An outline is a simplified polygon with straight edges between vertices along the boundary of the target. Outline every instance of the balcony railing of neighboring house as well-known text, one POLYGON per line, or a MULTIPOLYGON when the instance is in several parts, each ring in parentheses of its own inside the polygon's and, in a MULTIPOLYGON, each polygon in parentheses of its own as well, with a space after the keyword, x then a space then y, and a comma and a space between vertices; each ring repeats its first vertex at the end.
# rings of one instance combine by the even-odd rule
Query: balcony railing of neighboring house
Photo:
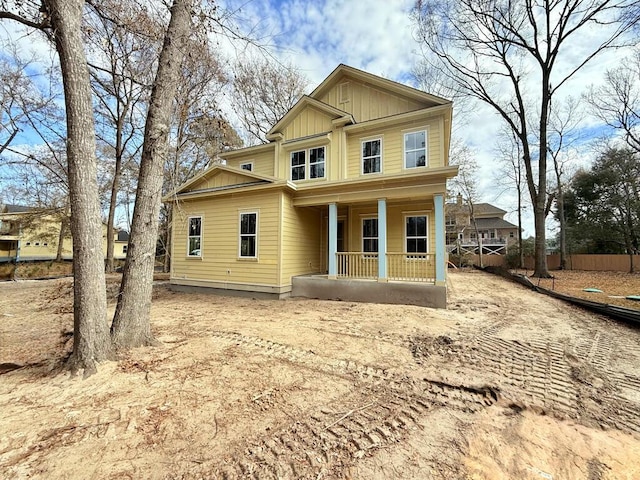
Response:
MULTIPOLYGON (((503 238, 483 238, 482 241, 483 246, 494 245, 507 245, 507 239, 503 238)), ((459 242, 461 246, 478 246, 480 242, 476 239, 461 239, 459 242)))
MULTIPOLYGON (((387 253, 387 279, 393 281, 418 282, 435 283, 435 255, 423 253, 387 253)), ((366 252, 337 252, 337 278, 362 279, 378 279, 378 254, 366 252)))

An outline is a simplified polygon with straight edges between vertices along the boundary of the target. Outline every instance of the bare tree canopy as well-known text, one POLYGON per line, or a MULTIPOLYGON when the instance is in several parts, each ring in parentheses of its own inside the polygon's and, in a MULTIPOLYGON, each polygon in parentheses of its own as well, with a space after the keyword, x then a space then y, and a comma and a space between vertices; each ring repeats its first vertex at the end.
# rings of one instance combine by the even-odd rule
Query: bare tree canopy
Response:
POLYGON ((295 104, 302 96, 309 83, 305 76, 291 64, 285 65, 264 57, 238 59, 234 67, 234 74, 232 102, 249 137, 247 141, 252 144, 266 142, 266 135, 270 128, 278 122, 295 104))
POLYGON ((536 251, 535 276, 549 276, 546 260, 545 221, 547 201, 547 128, 553 96, 572 79, 577 72, 604 50, 633 44, 638 38, 628 34, 637 25, 640 1, 634 0, 570 0, 566 1, 532 0, 517 2, 506 0, 461 0, 454 2, 442 0, 428 1, 418 0, 415 5, 414 14, 426 64, 433 69, 457 91, 481 101, 490 106, 512 130, 522 145, 527 184, 534 210, 536 251), (580 35, 588 31, 596 41, 592 48, 580 43, 580 35))
POLYGON ((629 147, 640 153, 640 48, 637 48, 632 56, 615 69, 607 70, 604 83, 598 87, 592 87, 585 96, 587 101, 590 105, 594 114, 614 131, 614 135, 618 135, 622 137, 629 147))

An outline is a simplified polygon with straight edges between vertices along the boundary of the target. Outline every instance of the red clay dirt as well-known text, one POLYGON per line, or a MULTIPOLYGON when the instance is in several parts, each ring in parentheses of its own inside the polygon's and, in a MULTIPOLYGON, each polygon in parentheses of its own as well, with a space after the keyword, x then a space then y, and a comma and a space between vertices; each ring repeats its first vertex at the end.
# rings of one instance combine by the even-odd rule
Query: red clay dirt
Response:
POLYGON ((70 279, 0 283, 0 362, 8 371, 0 376, 0 478, 133 478, 170 479, 211 478, 408 479, 640 479, 640 330, 578 309, 490 274, 474 271, 449 274, 449 309, 292 299, 282 301, 176 293, 158 284, 152 308, 152 328, 163 346, 137 349, 101 365, 98 373, 85 380, 70 377, 57 369, 60 359, 69 351, 72 320, 70 279))

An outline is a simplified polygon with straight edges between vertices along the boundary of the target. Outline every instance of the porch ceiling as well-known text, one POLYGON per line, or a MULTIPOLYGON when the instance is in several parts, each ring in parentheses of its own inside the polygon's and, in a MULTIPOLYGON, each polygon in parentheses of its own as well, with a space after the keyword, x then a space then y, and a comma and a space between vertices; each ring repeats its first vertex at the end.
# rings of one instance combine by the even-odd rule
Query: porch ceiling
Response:
MULTIPOLYGON (((378 177, 339 182, 334 182, 327 184, 319 184, 308 187, 299 188, 294 195, 293 206, 303 206, 326 205, 330 203, 359 203, 384 198, 388 200, 403 200, 407 201, 420 200, 433 197, 434 194, 446 194, 446 179, 451 176, 451 166, 438 172, 431 172, 420 175, 399 175, 395 177, 378 177)), ((457 168, 453 166, 452 171, 457 172, 457 168)))

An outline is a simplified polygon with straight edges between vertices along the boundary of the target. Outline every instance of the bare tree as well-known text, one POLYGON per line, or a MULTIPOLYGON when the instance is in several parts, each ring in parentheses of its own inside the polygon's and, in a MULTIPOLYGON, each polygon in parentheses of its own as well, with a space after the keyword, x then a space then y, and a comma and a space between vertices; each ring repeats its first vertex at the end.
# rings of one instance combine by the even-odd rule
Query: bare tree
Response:
POLYGON ((615 132, 620 133, 627 145, 640 153, 640 49, 637 48, 632 56, 621 63, 620 67, 606 71, 604 84, 598 87, 592 87, 584 97, 591 107, 594 114, 615 132))
POLYGON ((560 269, 567 269, 566 225, 565 206, 565 190, 571 175, 571 165, 577 155, 577 149, 580 138, 578 127, 581 120, 581 109, 579 101, 569 96, 561 105, 555 105, 550 109, 549 130, 547 149, 553 163, 554 182, 549 182, 555 185, 555 189, 549 193, 548 205, 552 204, 550 200, 555 200, 556 210, 556 217, 559 223, 560 269))
POLYGON ((114 272, 114 250, 115 216, 121 184, 122 168, 128 165, 131 169, 142 146, 142 136, 144 117, 141 111, 150 90, 154 60, 161 45, 160 34, 163 27, 143 9, 127 3, 104 0, 87 18, 84 28, 86 42, 92 55, 91 70, 92 86, 97 100, 96 111, 99 120, 97 134, 100 141, 109 147, 107 157, 113 165, 110 169, 109 194, 107 224, 107 247, 106 272, 114 272))
POLYGON ((515 189, 517 204, 516 208, 518 220, 518 267, 521 268, 524 264, 524 253, 522 233, 523 229, 522 217, 525 206, 524 201, 525 197, 524 192, 526 179, 525 178, 525 169, 522 156, 522 148, 517 137, 513 133, 510 129, 506 128, 500 132, 498 141, 495 148, 497 158, 501 164, 497 172, 496 183, 506 189, 515 189))
POLYGON ((232 103, 240 118, 242 125, 248 134, 247 143, 253 144, 266 142, 266 134, 295 104, 302 96, 309 83, 305 76, 291 64, 285 65, 265 57, 249 57, 239 59, 234 66, 234 73, 232 103))
POLYGON ((638 38, 627 38, 627 33, 636 25, 638 18, 638 0, 571 0, 560 2, 547 0, 514 2, 507 0, 491 0, 480 2, 473 0, 460 0, 455 2, 417 0, 414 9, 419 38, 428 64, 441 72, 441 76, 462 92, 487 104, 495 111, 516 135, 522 147, 528 189, 533 205, 535 225, 535 276, 549 277, 546 256, 545 213, 547 209, 547 130, 551 102, 554 96, 582 68, 603 50, 633 43, 638 38), (570 43, 588 28, 602 34, 601 41, 594 41, 594 46, 577 51, 570 43), (539 146, 532 142, 532 137, 539 140, 539 146), (537 173, 533 171, 537 160, 537 173))
POLYGON ((3 1, 0 19, 10 19, 45 32, 54 40, 60 61, 65 97, 67 129, 67 147, 68 179, 71 203, 71 221, 73 242, 74 282, 74 348, 69 363, 72 371, 84 370, 86 376, 96 370, 96 363, 112 357, 113 351, 109 335, 109 326, 106 320, 106 291, 102 249, 102 226, 97 181, 97 169, 92 98, 81 30, 84 0, 45 0, 42 5, 19 2, 13 11, 8 11, 3 1))
POLYGON ((154 344, 154 340, 150 329, 150 312, 156 242, 163 181, 163 164, 168 148, 168 139, 171 111, 180 76, 180 70, 191 29, 191 11, 193 7, 193 0, 174 0, 171 10, 171 18, 167 29, 150 100, 145 129, 141 163, 131 231, 121 287, 111 330, 112 339, 116 347, 123 348, 154 344))
POLYGON ((455 157, 456 163, 459 167, 458 174, 451 182, 451 188, 461 194, 465 205, 469 207, 470 220, 475 232, 478 243, 478 251, 480 267, 483 268, 483 251, 482 238, 478 226, 476 215, 475 207, 479 200, 479 195, 477 179, 477 172, 478 168, 477 163, 470 149, 466 146, 461 146, 457 150, 455 157))

